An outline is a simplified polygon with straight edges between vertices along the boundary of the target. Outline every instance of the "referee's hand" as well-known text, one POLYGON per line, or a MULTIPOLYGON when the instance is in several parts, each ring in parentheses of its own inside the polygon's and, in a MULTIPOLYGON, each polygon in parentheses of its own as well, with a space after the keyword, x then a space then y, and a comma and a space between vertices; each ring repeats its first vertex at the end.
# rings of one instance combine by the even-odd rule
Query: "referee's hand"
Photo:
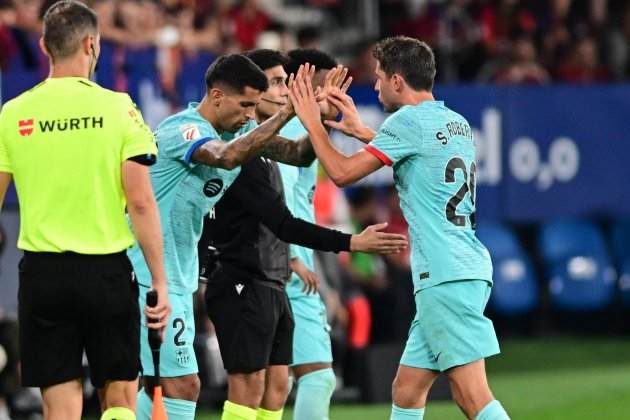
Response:
POLYGON ((387 227, 387 223, 368 226, 364 231, 359 234, 352 235, 349 249, 353 252, 361 252, 387 254, 397 253, 405 250, 408 244, 406 237, 400 234, 386 233, 382 231, 387 227))
POLYGON ((165 326, 167 325, 169 314, 170 316, 171 308, 168 298, 168 291, 166 285, 162 286, 155 286, 152 288, 158 291, 158 304, 154 307, 145 306, 144 311, 147 322, 147 327, 151 329, 155 329, 159 330, 162 336, 165 326))

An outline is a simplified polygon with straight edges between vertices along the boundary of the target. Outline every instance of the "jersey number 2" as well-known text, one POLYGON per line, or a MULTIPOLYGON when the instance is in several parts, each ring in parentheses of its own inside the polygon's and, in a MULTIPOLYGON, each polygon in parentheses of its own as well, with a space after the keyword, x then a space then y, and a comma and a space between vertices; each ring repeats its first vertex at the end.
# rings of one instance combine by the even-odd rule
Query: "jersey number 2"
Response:
MULTIPOLYGON (((453 196, 449 200, 446 205, 445 214, 447 220, 457 226, 462 227, 466 225, 466 216, 458 215, 456 211, 459 204, 464 200, 467 193, 470 193, 470 198, 474 207, 475 203, 475 181, 476 165, 472 161, 470 168, 470 178, 469 180, 467 169, 464 161, 458 157, 450 159, 445 169, 445 177, 444 179, 446 183, 452 183, 456 182, 456 178, 455 173, 457 169, 461 170, 464 177, 463 184, 453 196)), ((476 228, 475 213, 474 210, 469 216, 472 229, 476 228)))

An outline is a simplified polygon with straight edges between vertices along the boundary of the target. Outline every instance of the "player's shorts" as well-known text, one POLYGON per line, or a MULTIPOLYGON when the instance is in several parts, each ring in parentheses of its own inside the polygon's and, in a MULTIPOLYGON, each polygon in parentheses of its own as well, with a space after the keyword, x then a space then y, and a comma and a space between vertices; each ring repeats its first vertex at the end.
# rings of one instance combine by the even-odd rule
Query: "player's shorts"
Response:
POLYGON ((483 315, 491 292, 491 285, 485 280, 464 280, 444 283, 418 291, 415 296, 416 308, 416 315, 411 325, 407 342, 400 363, 406 366, 442 371, 500 353, 500 349, 492 321, 483 315))
POLYGON ((305 295, 289 299, 291 306, 295 322, 295 327, 293 335, 293 361, 292 366, 314 363, 332 363, 332 355, 330 333, 330 327, 327 320, 326 308, 319 294, 313 295, 305 295))
POLYGON ((224 366, 229 373, 251 373, 275 365, 290 365, 292 361, 292 350, 294 321, 287 295, 285 291, 257 281, 249 282, 239 281, 237 276, 232 276, 222 271, 216 271, 208 282, 205 298, 207 312, 215 328, 224 366))
POLYGON ((46 387, 77 379, 82 376, 82 358, 84 350, 89 364, 92 384, 101 389, 106 381, 133 380, 137 378, 140 366, 139 361, 140 313, 138 305, 138 286, 133 275, 131 264, 124 252, 108 255, 84 255, 73 253, 36 253, 26 251, 19 265, 19 318, 22 382, 23 386, 46 387))
MULTIPOLYGON (((192 294, 184 295, 169 293, 169 302, 171 306, 171 313, 164 332, 163 341, 160 350, 160 376, 168 378, 195 374, 199 371, 193 345, 195 334, 195 327, 192 294)), ((142 372, 144 376, 154 376, 154 369, 152 355, 148 340, 148 330, 144 313, 146 302, 146 293, 150 289, 140 284, 139 305, 142 310, 141 345, 141 354, 142 372)))

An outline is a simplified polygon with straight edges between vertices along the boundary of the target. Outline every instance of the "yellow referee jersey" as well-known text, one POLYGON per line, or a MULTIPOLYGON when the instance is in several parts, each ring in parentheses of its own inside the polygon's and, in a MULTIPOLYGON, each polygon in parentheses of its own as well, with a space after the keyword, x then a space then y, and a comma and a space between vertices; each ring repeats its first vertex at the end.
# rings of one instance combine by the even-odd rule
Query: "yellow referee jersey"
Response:
POLYGON ((36 252, 60 252, 69 251, 85 254, 108 254, 122 251, 131 246, 134 240, 125 217, 125 201, 121 176, 122 162, 131 157, 157 153, 153 135, 127 94, 114 92, 103 88, 85 78, 68 77, 64 78, 50 78, 5 104, 0 112, 0 172, 12 173, 18 197, 21 223, 18 248, 36 252))

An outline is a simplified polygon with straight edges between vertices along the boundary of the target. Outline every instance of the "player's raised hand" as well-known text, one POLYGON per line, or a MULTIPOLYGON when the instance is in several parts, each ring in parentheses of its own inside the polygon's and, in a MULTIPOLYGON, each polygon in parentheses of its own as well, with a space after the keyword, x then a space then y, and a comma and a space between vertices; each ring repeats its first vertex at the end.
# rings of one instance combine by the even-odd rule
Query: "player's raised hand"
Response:
POLYGON ((327 72, 323 87, 317 89, 315 93, 316 95, 316 99, 320 106, 320 112, 323 120, 334 120, 340 112, 338 108, 331 103, 328 99, 329 94, 336 90, 340 90, 344 93, 346 92, 352 82, 352 77, 347 77, 348 68, 340 65, 327 72))
POLYGON ((387 227, 387 223, 380 224, 368 226, 364 231, 359 234, 352 235, 350 246, 351 252, 363 252, 387 254, 396 253, 406 249, 408 243, 405 235, 381 232, 387 227))
POLYGON ((320 124, 320 111, 319 106, 316 100, 312 86, 312 78, 315 68, 308 63, 300 66, 298 72, 289 89, 289 96, 294 108, 295 112, 306 129, 312 127, 316 124, 320 124))
POLYGON ((324 120, 324 124, 327 126, 338 130, 349 136, 363 140, 364 132, 369 129, 364 126, 359 113, 352 98, 340 89, 334 89, 330 91, 327 99, 332 105, 339 109, 342 114, 341 120, 337 122, 331 119, 324 120))

